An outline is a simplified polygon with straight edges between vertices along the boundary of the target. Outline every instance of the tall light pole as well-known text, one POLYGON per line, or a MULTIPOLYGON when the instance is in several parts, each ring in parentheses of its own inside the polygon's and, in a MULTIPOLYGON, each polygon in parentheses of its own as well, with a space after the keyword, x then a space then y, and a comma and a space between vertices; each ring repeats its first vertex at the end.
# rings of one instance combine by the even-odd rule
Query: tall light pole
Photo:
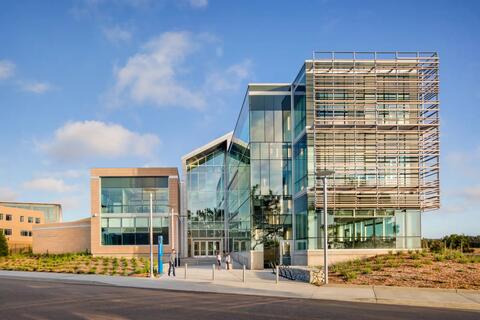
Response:
POLYGON ((150 215, 149 232, 150 252, 150 278, 154 278, 153 267, 154 262, 153 259, 153 193, 154 192, 150 191, 150 215))
POLYGON ((150 207, 149 228, 149 235, 150 255, 150 278, 154 278, 153 265, 154 265, 153 254, 153 193, 157 190, 153 188, 144 189, 144 190, 150 193, 150 207))
POLYGON ((322 170, 317 172, 318 177, 322 178, 323 184, 323 201, 324 207, 323 211, 324 221, 324 245, 323 243, 324 251, 324 284, 328 284, 328 210, 327 195, 328 191, 327 184, 327 177, 332 176, 335 172, 331 170, 322 170))

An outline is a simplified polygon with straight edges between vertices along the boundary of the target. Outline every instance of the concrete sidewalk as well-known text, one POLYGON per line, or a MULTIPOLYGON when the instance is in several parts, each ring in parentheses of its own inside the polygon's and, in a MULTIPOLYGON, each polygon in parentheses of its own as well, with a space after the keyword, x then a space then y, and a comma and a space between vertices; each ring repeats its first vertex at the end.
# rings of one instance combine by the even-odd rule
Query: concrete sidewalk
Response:
POLYGON ((475 310, 480 311, 480 291, 467 290, 432 289, 371 286, 357 286, 331 285, 319 287, 310 284, 281 279, 279 283, 275 284, 275 275, 268 271, 246 271, 246 283, 242 283, 242 270, 220 271, 216 272, 214 281, 212 281, 212 272, 211 267, 207 267, 188 268, 187 279, 184 279, 184 268, 177 268, 177 278, 164 276, 155 279, 117 276, 75 274, 33 272, 6 271, 0 270, 0 277, 43 280, 57 280, 69 282, 83 282, 108 285, 140 288, 222 293, 294 298, 318 299, 388 304, 475 310))

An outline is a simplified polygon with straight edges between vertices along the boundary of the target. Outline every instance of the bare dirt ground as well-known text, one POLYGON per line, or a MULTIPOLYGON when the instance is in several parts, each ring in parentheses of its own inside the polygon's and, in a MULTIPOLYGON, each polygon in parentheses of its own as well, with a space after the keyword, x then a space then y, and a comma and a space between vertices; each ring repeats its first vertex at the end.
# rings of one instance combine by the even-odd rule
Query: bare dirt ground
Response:
POLYGON ((440 288, 457 289, 471 289, 480 290, 480 257, 473 255, 464 255, 460 253, 453 253, 435 254, 422 252, 418 253, 408 253, 400 255, 395 254, 380 256, 352 262, 339 264, 333 267, 334 272, 331 278, 331 283, 342 283, 366 285, 380 285, 414 287, 440 288))

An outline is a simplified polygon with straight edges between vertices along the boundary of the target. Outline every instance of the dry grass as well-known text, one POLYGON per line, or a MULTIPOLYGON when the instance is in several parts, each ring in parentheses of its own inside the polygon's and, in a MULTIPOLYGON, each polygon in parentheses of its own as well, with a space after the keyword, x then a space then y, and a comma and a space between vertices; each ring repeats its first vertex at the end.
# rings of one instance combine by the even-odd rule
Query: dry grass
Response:
POLYGON ((101 274, 112 275, 135 276, 147 276, 149 268, 149 261, 143 258, 138 259, 134 258, 128 259, 124 258, 96 257, 86 254, 79 253, 79 254, 40 255, 28 254, 15 254, 5 257, 0 257, 0 270, 28 271, 49 272, 71 273, 84 274, 101 274))
POLYGON ((331 267, 333 272, 331 279, 331 283, 343 283, 369 285, 379 285, 413 287, 443 288, 470 289, 480 289, 480 256, 474 255, 465 255, 458 251, 447 250, 446 252, 437 254, 424 251, 411 251, 404 253, 381 255, 361 260, 356 260, 337 264, 331 267))

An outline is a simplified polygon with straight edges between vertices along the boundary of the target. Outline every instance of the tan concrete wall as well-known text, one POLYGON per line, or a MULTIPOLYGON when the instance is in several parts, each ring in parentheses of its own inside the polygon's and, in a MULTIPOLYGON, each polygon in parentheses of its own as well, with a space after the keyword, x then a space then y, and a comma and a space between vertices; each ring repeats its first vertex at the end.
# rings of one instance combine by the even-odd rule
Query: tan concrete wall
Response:
POLYGON ((34 226, 33 241, 33 253, 40 254, 49 253, 53 254, 68 253, 76 253, 80 252, 91 251, 90 246, 90 219, 88 218, 72 222, 54 223, 34 226))
MULTIPOLYGON (((124 256, 128 257, 135 256, 144 256, 149 255, 150 250, 149 245, 111 246, 101 245, 101 227, 100 223, 101 219, 100 204, 100 177, 110 177, 161 176, 169 176, 169 205, 174 209, 174 218, 170 220, 169 244, 163 246, 164 254, 170 254, 173 243, 178 253, 179 243, 178 230, 178 216, 180 208, 179 177, 177 168, 95 168, 91 170, 91 240, 90 245, 92 254, 96 256, 124 256)), ((154 246, 154 254, 157 254, 157 246, 154 246)))
MULTIPOLYGON (((362 259, 379 255, 386 254, 389 252, 405 251, 407 250, 385 249, 329 249, 328 252, 328 259, 329 265, 334 264, 340 262, 358 259, 362 259)), ((306 256, 309 266, 323 265, 323 257, 324 253, 323 250, 309 250, 304 253, 305 257, 306 256)))
POLYGON ((232 252, 231 254, 232 258, 240 264, 245 265, 247 269, 256 270, 263 270, 264 268, 264 255, 263 251, 259 251, 249 250, 251 251, 236 252, 232 252))
POLYGON ((3 218, 0 222, 0 229, 12 229, 12 235, 6 235, 10 250, 11 249, 32 247, 32 237, 28 236, 21 236, 21 231, 29 231, 33 233, 33 226, 40 224, 35 224, 35 219, 39 218, 42 225, 45 221, 43 212, 11 207, 0 206, 0 214, 3 214, 3 218), (12 221, 6 221, 6 215, 12 215, 12 221), (29 223, 28 220, 29 217, 33 218, 33 223, 29 223), (22 223, 20 220, 21 215, 24 217, 24 221, 22 223))

